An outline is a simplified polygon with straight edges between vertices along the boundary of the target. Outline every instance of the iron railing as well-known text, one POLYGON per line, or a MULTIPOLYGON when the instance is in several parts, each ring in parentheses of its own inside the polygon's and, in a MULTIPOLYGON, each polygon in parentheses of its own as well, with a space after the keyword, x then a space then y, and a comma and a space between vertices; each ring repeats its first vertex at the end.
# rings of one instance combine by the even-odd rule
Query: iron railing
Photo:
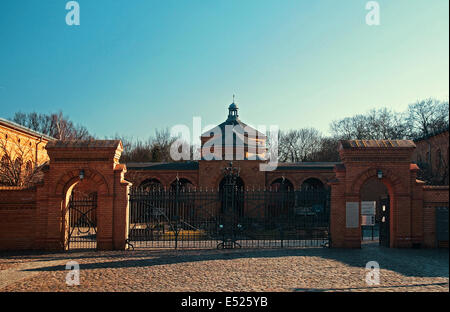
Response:
POLYGON ((219 190, 175 188, 168 189, 146 188, 148 189, 132 188, 129 195, 130 205, 129 235, 128 242, 134 248, 221 248, 244 247, 248 248, 299 247, 321 247, 328 246, 330 241, 329 232, 329 191, 324 189, 318 190, 293 190, 289 191, 265 190, 247 190, 234 188, 219 190))

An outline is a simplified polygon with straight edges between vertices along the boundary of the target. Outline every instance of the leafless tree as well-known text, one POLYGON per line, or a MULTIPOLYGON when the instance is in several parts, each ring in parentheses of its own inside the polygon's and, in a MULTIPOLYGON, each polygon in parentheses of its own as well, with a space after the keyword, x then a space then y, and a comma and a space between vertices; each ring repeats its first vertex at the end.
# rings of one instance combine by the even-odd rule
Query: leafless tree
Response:
POLYGON ((359 114, 352 117, 347 117, 343 119, 334 121, 331 124, 330 128, 333 136, 337 138, 347 140, 356 139, 360 140, 381 139, 403 139, 406 135, 406 126, 403 114, 398 113, 386 108, 379 109, 374 109, 363 115, 359 114))
POLYGON ((0 162, 0 184, 8 186, 26 186, 32 184, 37 179, 40 172, 40 167, 36 162, 34 156, 34 151, 32 142, 24 138, 14 137, 12 136, 7 139, 4 138, 0 139, 0 155, 2 155, 0 162))
POLYGON ((297 162, 308 161, 312 159, 312 155, 317 152, 319 145, 320 141, 322 137, 319 131, 313 128, 304 128, 297 130, 290 130, 286 132, 280 132, 279 141, 279 160, 282 162, 297 162))
POLYGON ((115 139, 121 139, 124 146, 124 152, 123 152, 120 160, 122 163, 137 162, 168 162, 172 161, 170 154, 170 145, 177 139, 170 135, 169 129, 158 130, 157 128, 154 136, 149 137, 147 140, 136 139, 124 137, 116 134, 115 139))
POLYGON ((449 127, 449 105, 448 101, 442 101, 431 98, 425 100, 421 100, 409 105, 408 108, 406 120, 408 131, 408 136, 411 138, 425 137, 449 127))
POLYGON ((50 136, 60 140, 86 140, 94 138, 89 132, 86 127, 80 125, 76 125, 60 112, 49 114, 40 114, 33 112, 26 114, 21 112, 17 112, 12 119, 12 121, 36 131, 50 136))
POLYGON ((323 137, 320 141, 319 145, 316 151, 311 155, 311 160, 313 161, 324 162, 336 162, 340 161, 340 158, 338 150, 338 145, 339 140, 335 138, 329 137, 323 137))

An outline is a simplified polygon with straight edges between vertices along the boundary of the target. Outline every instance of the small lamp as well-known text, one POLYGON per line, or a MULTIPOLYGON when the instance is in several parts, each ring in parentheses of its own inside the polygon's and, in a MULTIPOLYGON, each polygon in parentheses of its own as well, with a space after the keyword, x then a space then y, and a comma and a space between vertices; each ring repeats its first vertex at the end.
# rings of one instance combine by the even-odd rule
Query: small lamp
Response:
POLYGON ((378 169, 377 174, 378 179, 382 179, 383 177, 383 173, 380 169, 379 171, 378 169))
POLYGON ((83 180, 85 176, 85 174, 84 169, 81 169, 79 173, 79 176, 80 180, 83 180))

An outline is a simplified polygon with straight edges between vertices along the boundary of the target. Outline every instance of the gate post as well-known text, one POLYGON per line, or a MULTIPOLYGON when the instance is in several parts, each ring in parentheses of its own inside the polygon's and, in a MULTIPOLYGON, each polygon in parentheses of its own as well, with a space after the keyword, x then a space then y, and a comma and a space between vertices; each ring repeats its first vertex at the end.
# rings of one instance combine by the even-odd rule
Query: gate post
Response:
POLYGON ((113 233, 113 246, 114 250, 123 250, 127 248, 126 243, 128 239, 129 219, 129 191, 131 183, 123 179, 126 171, 126 166, 122 164, 117 164, 114 170, 114 188, 113 233))
POLYGON ((344 247, 345 243, 345 199, 345 184, 341 181, 345 181, 345 176, 346 174, 344 165, 336 165, 334 170, 336 175, 336 179, 329 182, 330 187, 331 185, 330 206, 329 222, 330 230, 330 247, 344 247))

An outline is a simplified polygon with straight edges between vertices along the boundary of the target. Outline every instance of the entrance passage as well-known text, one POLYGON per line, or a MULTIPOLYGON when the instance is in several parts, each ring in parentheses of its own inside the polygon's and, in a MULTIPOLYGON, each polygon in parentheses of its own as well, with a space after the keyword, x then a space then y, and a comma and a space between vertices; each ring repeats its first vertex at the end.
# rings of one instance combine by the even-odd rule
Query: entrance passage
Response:
POLYGON ((382 246, 389 247, 389 243, 390 239, 389 235, 390 225, 390 202, 388 189, 380 179, 373 177, 365 182, 360 191, 361 205, 368 206, 374 206, 373 210, 361 208, 361 238, 363 243, 376 243, 382 246))
POLYGON ((328 190, 255 190, 251 191, 236 187, 227 187, 222 190, 208 191, 190 190, 185 188, 155 189, 146 189, 138 188, 130 190, 129 248, 249 248, 298 247, 328 247, 330 242, 329 231, 330 199, 328 190))
POLYGON ((97 220, 96 216, 97 200, 97 193, 93 193, 86 196, 78 195, 73 193, 70 198, 68 207, 69 215, 69 233, 68 248, 69 250, 80 249, 97 249, 97 244, 96 238, 97 234, 97 220))

